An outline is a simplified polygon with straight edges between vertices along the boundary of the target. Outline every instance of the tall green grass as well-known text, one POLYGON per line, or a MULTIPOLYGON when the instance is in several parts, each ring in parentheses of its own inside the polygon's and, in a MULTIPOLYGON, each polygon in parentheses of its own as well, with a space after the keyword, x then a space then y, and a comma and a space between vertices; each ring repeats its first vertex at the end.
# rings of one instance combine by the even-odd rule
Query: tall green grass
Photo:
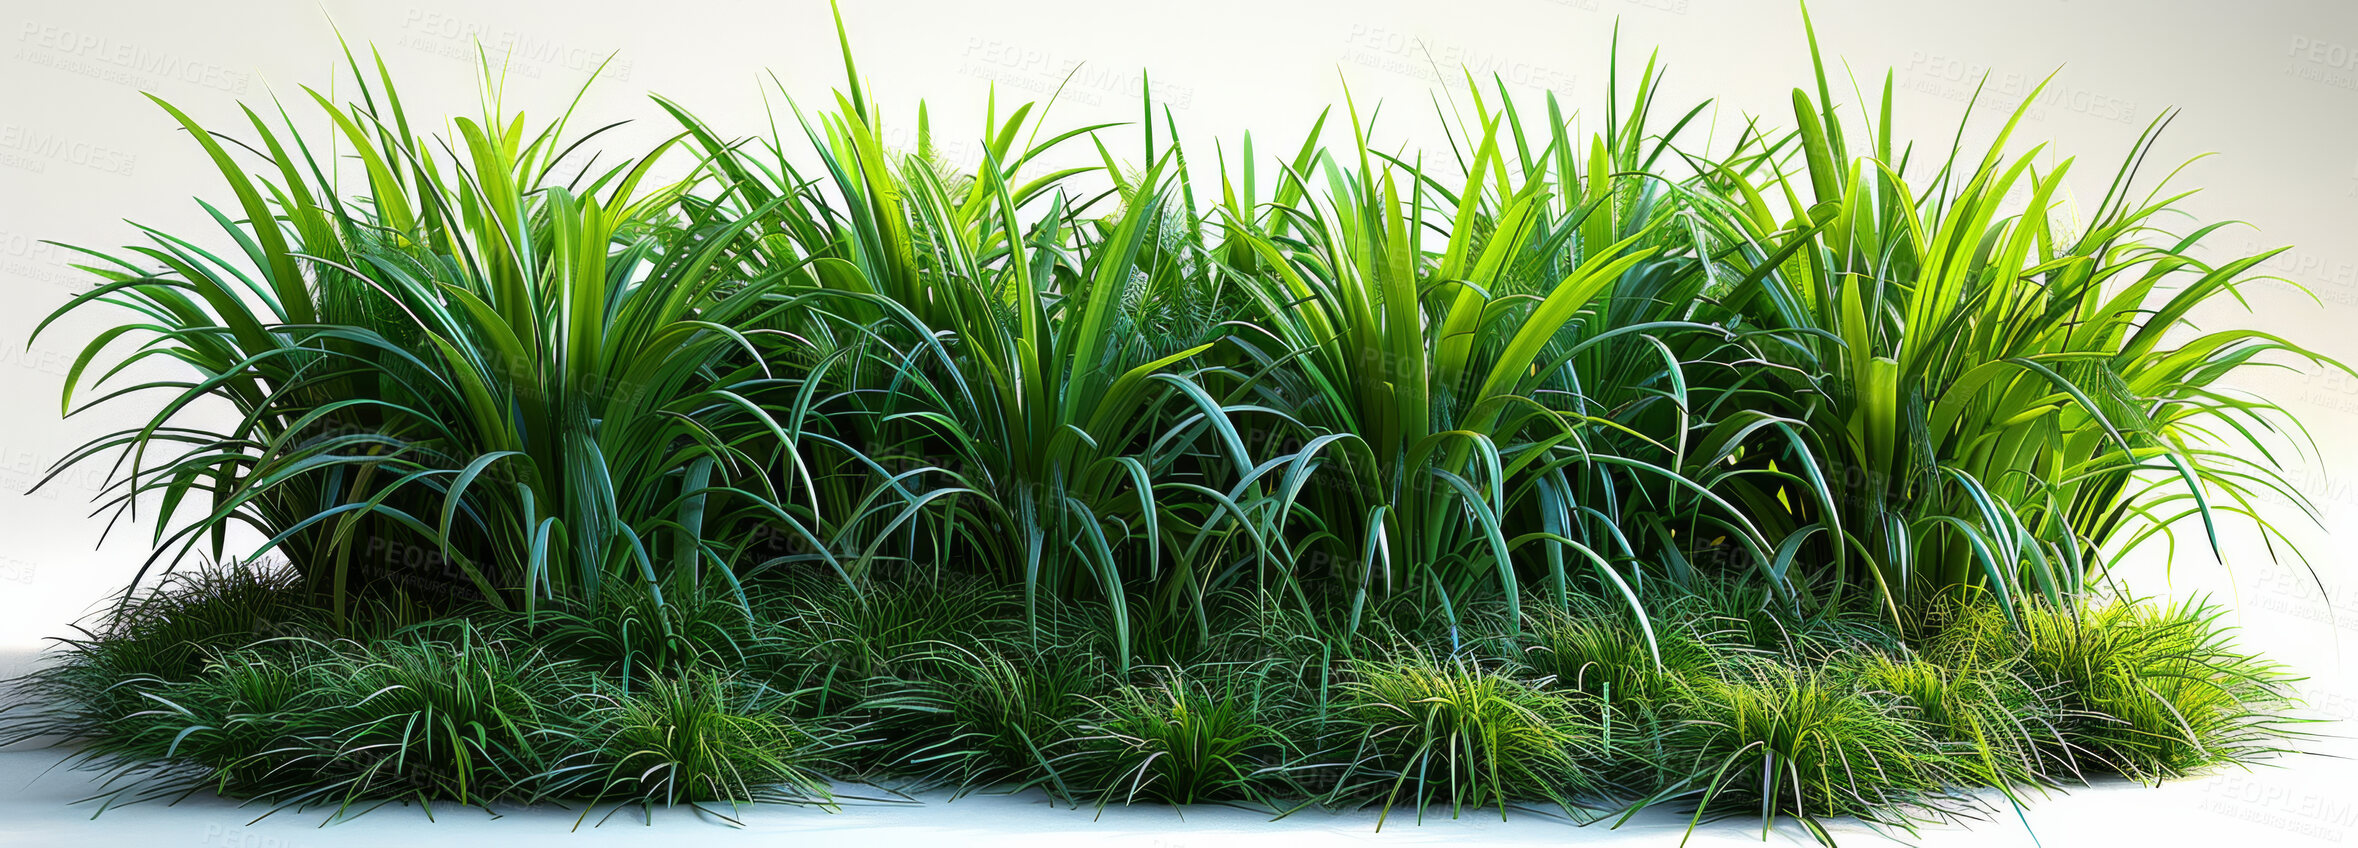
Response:
POLYGON ((1706 105, 1662 113, 1657 65, 1609 75, 1602 131, 1581 137, 1552 93, 1536 108, 1471 79, 1441 123, 1451 156, 1391 152, 1357 102, 1321 116, 1290 155, 1191 151, 1147 88, 1137 123, 1056 128, 1032 105, 990 111, 972 172, 943 161, 921 106, 915 151, 888 150, 845 39, 848 91, 812 111, 780 89, 792 121, 768 138, 733 138, 665 100, 679 138, 598 170, 564 116, 536 128, 493 107, 439 141, 406 116, 388 73, 352 63, 360 99, 341 108, 314 94, 328 138, 250 113, 252 142, 185 122, 229 182, 241 214, 215 216, 244 256, 218 257, 167 233, 95 268, 111 280, 60 311, 125 306, 146 317, 96 337, 68 375, 68 404, 149 358, 178 359, 195 377, 131 385, 96 402, 152 393, 169 398, 148 423, 98 438, 64 462, 121 461, 108 506, 160 495, 156 563, 224 545, 232 525, 260 528, 336 611, 367 593, 527 609, 627 590, 653 602, 766 569, 833 575, 857 594, 877 569, 945 566, 1020 589, 1035 620, 1044 599, 1090 599, 1110 610, 1119 668, 1210 645, 1208 600, 1236 588, 1290 599, 1330 632, 1350 635, 1393 599, 1443 614, 1503 600, 1511 639, 1528 593, 1566 610, 1580 594, 1621 598, 1656 652, 1646 585, 1738 578, 1792 611, 1865 592, 1903 629, 1953 586, 2063 603, 2137 545, 2242 512, 2274 537, 2261 497, 2300 503, 2269 434, 2299 432, 2277 407, 2222 390, 2240 369, 2320 358, 2286 340, 2239 328, 2181 335, 2195 310, 2246 287, 2262 255, 2213 264, 2160 224, 2175 196, 2135 194, 2146 134, 2085 223, 2066 217, 2069 164, 2006 156, 2011 120, 1978 159, 1954 150, 1924 179, 1891 132, 1890 86, 1866 130, 1848 130, 1825 80, 1796 96, 1795 131, 1749 123, 1723 153, 1686 141, 1706 105), (1041 163, 1085 144, 1101 163, 1044 171, 1041 163), (686 180, 648 184, 663 155, 685 160, 686 180), (226 429, 190 417, 224 401, 241 415, 226 429), (321 156, 349 146, 356 168, 321 156))
POLYGON ((390 76, 353 63, 360 99, 344 107, 305 90, 330 133, 306 134, 285 111, 276 123, 249 109, 246 140, 219 134, 163 104, 214 161, 238 203, 231 213, 205 207, 239 251, 224 257, 167 232, 120 255, 90 253, 104 284, 74 298, 58 315, 112 305, 135 317, 93 338, 66 375, 68 415, 142 396, 161 399, 147 423, 97 437, 59 466, 116 458, 103 506, 129 516, 136 501, 154 500, 155 564, 173 564, 201 545, 220 558, 233 526, 267 537, 251 554, 282 553, 340 615, 355 597, 391 595, 446 607, 454 599, 529 610, 548 597, 595 599, 611 585, 638 585, 650 593, 735 573, 747 518, 789 523, 764 474, 786 433, 743 392, 770 377, 742 329, 768 308, 710 260, 740 227, 681 209, 682 185, 647 185, 657 151, 599 167, 563 115, 537 127, 488 105, 481 117, 453 119, 453 137, 430 137, 404 113, 390 76), (77 407, 75 397, 112 386, 130 365, 156 359, 175 361, 189 376, 122 386, 77 407), (237 414, 228 426, 206 422, 224 406, 237 414))
POLYGON ((2173 227, 2184 192, 2139 171, 2172 113, 2157 118, 2133 145, 2091 206, 2068 188, 2075 161, 2008 149, 2027 105, 2014 110, 1979 154, 1964 148, 1965 126, 1946 154, 1921 154, 1893 133, 1893 80, 1886 74, 1879 102, 1858 95, 1858 115, 1846 118, 1821 66, 1814 91, 1793 90, 1794 132, 1751 131, 1707 177, 1724 213, 1707 218, 1737 250, 1743 278, 1722 299, 1760 325, 1785 330, 1776 351, 1790 382, 1764 411, 1799 421, 1819 461, 1818 479, 1774 491, 1787 513, 1819 530, 1803 554, 1871 593, 1903 626, 1957 587, 1986 587, 2006 598, 2040 597, 2052 605, 2085 592, 2131 550, 2158 537, 2178 556, 2177 534, 2194 527, 2202 551, 2222 559, 2219 523, 2240 515, 2272 542, 2284 540, 2260 502, 2287 501, 2313 520, 2317 514, 2285 476, 2304 431, 2281 407, 2233 388, 2235 375, 2287 362, 2343 368, 2292 341, 2244 327, 2205 328, 2194 319, 2242 302, 2260 264, 2277 252, 2207 259, 2206 240, 2229 222, 2173 227))
POLYGON ((446 126, 412 120, 385 65, 350 54, 351 103, 313 93, 218 133, 168 104, 235 197, 203 239, 143 229, 147 243, 89 257, 104 282, 45 321, 109 308, 126 321, 89 339, 65 379, 68 416, 142 405, 142 423, 97 437, 59 464, 113 463, 99 508, 150 522, 154 552, 113 612, 30 690, 73 702, 26 726, 86 741, 113 768, 146 766, 281 803, 623 801, 649 805, 827 800, 826 774, 1041 788, 1063 799, 1494 806, 1544 801, 1579 816, 1637 802, 1820 820, 1954 813, 1957 786, 2035 787, 2098 770, 2156 780, 2277 750, 2287 677, 2223 644, 2203 607, 2101 606, 2112 568, 2138 547, 2196 532, 2219 558, 2222 519, 2241 515, 2272 542, 2302 430, 2280 407, 2233 390, 2253 368, 2342 366, 2265 332, 2194 326, 2259 282, 2261 256, 2204 259, 2216 223, 2166 231, 2179 198, 2140 177, 2158 120, 2080 218, 2069 163, 2010 148, 2018 111, 1983 149, 1920 157, 1893 133, 1891 78, 1871 115, 1842 108, 1824 72, 1795 96, 1791 128, 1750 120, 1724 146, 1697 136, 1711 104, 1662 106, 1662 66, 1613 58, 1590 132, 1563 101, 1468 77, 1436 105, 1439 146, 1403 144, 1375 103, 1324 111, 1277 154, 1190 138, 1145 85, 1137 122, 1059 127, 1050 104, 989 104, 975 164, 947 162, 923 104, 905 151, 840 30, 846 88, 824 100, 778 87, 770 132, 745 138, 658 97, 672 139, 609 163, 604 132, 487 106, 446 126), (159 577, 186 560, 279 555, 271 576, 159 577), (363 679, 403 695, 346 699, 363 679))

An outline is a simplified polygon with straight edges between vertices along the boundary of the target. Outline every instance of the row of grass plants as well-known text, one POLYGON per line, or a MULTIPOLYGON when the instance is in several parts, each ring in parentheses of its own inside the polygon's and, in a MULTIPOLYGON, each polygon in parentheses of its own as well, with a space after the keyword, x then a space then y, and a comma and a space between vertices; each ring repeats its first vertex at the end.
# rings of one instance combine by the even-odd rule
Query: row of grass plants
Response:
POLYGON ((2238 531, 2305 569, 2276 520, 2317 516, 2291 481, 2307 452, 2299 421, 2236 382, 2267 367, 2343 368, 2290 340, 2224 322, 2272 254, 2222 256, 2142 166, 2168 116, 2155 120, 2108 175, 2012 140, 2023 112, 1983 116, 1927 150, 1894 136, 1894 83, 1835 85, 1815 39, 1789 114, 1732 121, 1712 106, 1661 103, 1662 66, 1611 57, 1602 99, 1582 109, 1472 75, 1433 98, 1433 132, 1391 136, 1393 109, 1347 100, 1273 144, 1188 138, 1147 85, 1134 122, 1059 125, 1046 105, 992 103, 972 145, 939 146, 926 109, 888 118, 841 38, 846 87, 820 101, 776 85, 766 132, 741 136, 662 96, 647 107, 669 139, 618 156, 612 128, 504 111, 490 61, 479 115, 413 120, 383 62, 351 51, 343 101, 305 87, 215 126, 157 100, 227 183, 214 231, 81 254, 97 282, 42 324, 41 339, 106 315, 66 374, 63 414, 117 422, 57 466, 106 470, 99 512, 154 550, 124 591, 12 691, 4 741, 61 743, 105 777, 96 807, 212 791, 280 811, 568 804, 588 821, 682 805, 733 821, 758 802, 829 808, 921 790, 1038 792, 1077 808, 1136 803, 1380 809, 1382 819, 1517 811, 1609 826, 1645 810, 1793 825, 1826 842, 1844 820, 1897 829, 1994 814, 2108 774, 2153 782, 2266 759, 2302 736, 2290 673, 2233 645, 2216 606, 2129 595, 2115 567, 2157 557, 2222 559, 2238 531))

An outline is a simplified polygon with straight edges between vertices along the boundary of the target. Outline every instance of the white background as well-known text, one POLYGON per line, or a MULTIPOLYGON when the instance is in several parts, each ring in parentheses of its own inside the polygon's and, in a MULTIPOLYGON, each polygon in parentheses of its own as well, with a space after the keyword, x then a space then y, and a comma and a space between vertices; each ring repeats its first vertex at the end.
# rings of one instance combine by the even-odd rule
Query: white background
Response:
MULTIPOLYGON (((627 152, 674 130, 647 93, 676 99, 728 134, 763 133, 769 73, 808 110, 828 109, 843 74, 823 1, 666 3, 244 0, 233 3, 8 0, 0 15, 0 397, 0 645, 28 646, 59 633, 127 579, 147 549, 148 525, 121 526, 102 548, 103 519, 88 516, 102 464, 20 497, 54 460, 89 436, 131 422, 137 403, 61 421, 57 401, 65 367, 107 319, 95 310, 70 318, 28 348, 33 326, 87 280, 49 240, 105 248, 135 240, 126 219, 193 236, 213 231, 190 197, 227 202, 227 192, 200 151, 143 92, 166 98, 213 127, 240 133, 239 100, 271 115, 274 95, 313 130, 320 124, 301 86, 351 95, 335 33, 384 52, 413 118, 476 113, 476 44, 507 60, 505 102, 536 117, 553 114, 602 60, 616 56, 587 98, 577 126, 635 119, 607 148, 627 152)), ((1662 113, 1716 97, 1712 119, 1723 145, 1748 114, 1788 127, 1790 89, 1811 84, 1800 16, 1791 3, 1736 0, 1459 0, 1435 3, 1280 0, 851 3, 844 11, 872 98, 884 104, 887 140, 909 143, 919 98, 929 102, 936 139, 956 158, 970 150, 992 85, 1004 104, 1044 98, 1072 73, 1051 125, 1137 119, 1139 72, 1149 73, 1207 179, 1214 141, 1229 152, 1248 128, 1263 155, 1292 150, 1320 108, 1341 102, 1345 83, 1362 107, 1385 103, 1384 136, 1438 145, 1432 96, 1463 96, 1456 66, 1503 77, 1517 90, 1557 89, 1568 107, 1599 115, 1615 21, 1629 76, 1655 47, 1669 69, 1662 113), (1436 63, 1454 87, 1435 87, 1436 63)), ((2249 311, 2217 309, 2197 317, 2206 326, 2258 326, 2348 360, 2358 351, 2358 3, 2016 0, 1948 4, 1821 0, 1812 9, 1828 61, 1872 96, 1886 68, 1894 72, 1901 136, 1943 151, 1978 82, 1989 80, 1974 126, 1984 134, 2052 71, 2013 146, 2078 157, 2074 185, 2091 204, 2145 123, 2166 108, 2183 108, 2146 171, 2147 181, 2207 151, 2175 184, 2203 191, 2181 205, 2196 218, 2249 221, 2218 241, 2241 251, 2296 245, 2264 269, 2315 290, 2316 300, 2282 287, 2255 293, 2249 311)), ((2352 532, 2332 533, 2358 513, 2358 379, 2287 371, 2246 376, 2239 386, 2283 402, 2311 428, 2321 453, 2300 456, 2295 477, 2325 516, 2320 529, 2281 504, 2277 520, 2303 544, 2326 589, 2239 534, 2224 567, 2194 545, 2140 557, 2128 583, 2145 594, 2209 595, 2234 607, 2249 644, 2312 677, 2306 691, 2322 716, 2358 715, 2345 641, 2358 627, 2352 532)), ((2283 769, 2117 799, 2063 799, 2035 811, 2100 803, 2166 812, 2165 820, 2107 812, 2167 836, 2171 816, 2202 833, 2246 832, 2291 845, 2358 839, 2346 771, 2303 758, 2283 769)))

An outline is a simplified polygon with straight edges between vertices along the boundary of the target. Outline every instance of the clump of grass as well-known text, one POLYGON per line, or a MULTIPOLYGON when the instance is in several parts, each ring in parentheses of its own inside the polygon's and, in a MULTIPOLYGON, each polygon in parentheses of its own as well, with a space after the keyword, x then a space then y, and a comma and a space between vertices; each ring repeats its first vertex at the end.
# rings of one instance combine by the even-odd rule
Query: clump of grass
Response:
POLYGON ((2107 626, 2124 631, 2127 639, 2142 647, 2136 666, 2115 675, 2090 705, 2113 720, 2082 727, 2091 744, 2127 776, 2151 782, 2193 774, 2218 765, 2247 762, 2286 752, 2285 740, 2305 735, 2288 714, 2299 704, 2291 688, 2299 680, 2280 665, 2243 652, 2234 645, 2230 630, 2219 625, 2223 610, 2198 601, 2160 605, 2124 605, 2111 608, 2107 626))
POLYGON ((1686 621, 1690 627, 1726 651, 1776 654, 1797 661, 1819 663, 1860 650, 1892 650, 1898 641, 1888 628, 1889 622, 1857 604, 1816 597, 1824 593, 1805 590, 1799 594, 1815 602, 1806 608, 1762 583, 1716 576, 1649 595, 1646 603, 1661 618, 1686 621))
POLYGON ((2149 783, 2189 775, 2217 765, 2249 761, 2280 752, 2284 741, 2301 733, 2287 714, 2296 703, 2290 687, 2296 680, 2277 665, 2236 650, 2216 608, 2200 602, 2155 603, 2122 600, 2107 606, 2028 604, 2016 610, 2011 624, 2000 607, 1979 607, 1967 613, 1944 634, 1950 655, 2010 657, 2047 695, 2059 717, 2060 734, 2041 749, 2055 772, 2079 776, 2086 765, 2149 783))
POLYGON ((1345 657, 1384 656, 1407 651, 1420 651, 1443 656, 1462 654, 1493 656, 1503 653, 1522 618, 1510 614, 1518 605, 1510 605, 1494 594, 1449 599, 1411 595, 1390 598, 1372 608, 1345 657))
POLYGON ((2277 668, 2236 652, 2208 606, 2121 604, 2092 610, 1960 600, 1927 612, 1919 651, 1885 649, 1897 639, 1837 614, 1828 635, 1757 647, 1750 633, 1808 633, 1771 606, 1735 622, 1728 598, 1664 597, 1645 618, 1602 599, 1525 606, 1524 635, 1511 641, 1481 603, 1454 617, 1422 618, 1381 610, 1338 650, 1316 617, 1281 604, 1219 601, 1208 661, 1117 676, 1103 607, 1048 601, 1034 629, 1011 594, 974 587, 945 595, 927 581, 876 580, 862 593, 755 582, 745 605, 730 596, 673 599, 671 612, 617 595, 610 606, 488 628, 463 618, 421 622, 369 640, 325 637, 326 622, 262 640, 247 632, 269 584, 227 576, 151 599, 35 677, 57 703, 12 717, 12 732, 39 727, 81 743, 77 764, 111 772, 106 805, 206 789, 282 808, 330 807, 339 818, 392 801, 483 806, 562 799, 615 808, 690 805, 733 821, 747 801, 832 805, 829 778, 859 776, 957 789, 1040 787, 1062 802, 1306 802, 1463 809, 1546 803, 1584 817, 1591 802, 1692 803, 1698 816, 1797 817, 1813 832, 1837 815, 1899 825, 1973 809, 1957 788, 2036 786, 2107 770, 2153 781, 2278 751, 2288 733, 2289 680, 2277 668), (639 639, 667 622, 682 636, 672 644, 639 639), (861 700, 814 709, 813 699, 857 691, 861 700), (166 649, 204 658, 194 672, 180 669, 166 649), (838 685, 804 686, 818 674, 841 674, 838 685))
POLYGON ((604 684, 580 696, 591 706, 577 737, 564 741, 582 748, 542 777, 541 795, 584 798, 596 803, 615 801, 638 805, 651 815, 653 806, 726 804, 731 811, 720 816, 736 823, 736 811, 749 802, 812 804, 833 809, 833 798, 824 776, 834 750, 845 743, 844 733, 824 725, 795 721, 784 712, 785 695, 761 685, 743 683, 708 670, 695 670, 674 678, 653 678, 634 690, 604 684))
POLYGON ((2042 770, 2038 751, 2041 741, 2059 738, 2049 702, 2008 664, 1985 665, 1968 662, 1947 664, 1870 652, 1837 668, 1865 698, 1879 698, 1912 714, 1943 743, 1953 764, 1966 783, 2009 790, 2013 787, 2049 782, 2042 770))
POLYGON ((1572 815, 1581 814, 1581 799, 1605 789, 1591 761, 1600 753, 1604 732, 1598 719, 1575 708, 1573 701, 1464 658, 1439 659, 1412 649, 1393 659, 1353 661, 1338 718, 1358 733, 1358 776, 1344 780, 1337 796, 1361 795, 1380 799, 1386 817, 1396 804, 1407 803, 1421 814, 1430 805, 1445 804, 1454 816, 1468 808, 1496 807, 1503 818, 1509 803, 1547 802, 1572 815))
POLYGON ((552 761, 541 732, 564 718, 548 711, 566 695, 561 682, 569 664, 483 636, 461 624, 458 639, 329 643, 306 638, 225 653, 188 680, 132 679, 119 684, 148 705, 87 734, 89 743, 73 756, 78 765, 112 772, 102 806, 201 788, 282 808, 333 807, 338 817, 391 801, 482 806, 517 797, 552 761))
POLYGON ((1662 752, 1660 727, 1691 680, 1712 677, 1722 673, 1735 654, 1746 649, 1732 641, 1724 631, 1705 630, 1709 623, 1692 617, 1658 617, 1644 623, 1628 610, 1591 600, 1579 600, 1568 610, 1542 604, 1531 605, 1523 649, 1517 661, 1539 686, 1581 699, 1599 718, 1601 736, 1612 751, 1602 764, 1613 783, 1645 786, 1656 772, 1662 752))
POLYGON ((1695 680, 1683 700, 1684 719, 1669 731, 1663 786, 1645 805, 1679 798, 1695 805, 1697 817, 1745 814, 1761 816, 1765 826, 1780 816, 1790 816, 1823 841, 1829 838, 1821 822, 1828 817, 1852 817, 1906 828, 1927 813, 1949 812, 1958 800, 1947 793, 1960 776, 1951 766, 1950 752, 1922 720, 1886 702, 1863 697, 1852 687, 1819 669, 1758 662, 1733 678, 1695 680))
POLYGON ((311 635, 327 630, 326 616, 302 593, 299 574, 291 569, 250 561, 233 561, 165 574, 157 583, 102 613, 98 625, 84 629, 91 655, 118 674, 149 675, 168 680, 186 679, 201 671, 217 654, 273 637, 311 635))
POLYGON ((936 571, 869 581, 856 590, 837 579, 805 577, 768 581, 755 585, 755 613, 777 640, 776 649, 761 656, 761 668, 779 687, 809 691, 798 709, 810 716, 834 716, 858 711, 874 692, 874 681, 919 676, 912 665, 926 663, 940 645, 994 641, 1014 635, 1022 626, 1020 600, 1004 587, 936 571))
POLYGON ((110 694, 144 705, 105 716, 81 715, 90 724, 68 761, 77 767, 105 772, 111 789, 96 796, 101 811, 117 804, 210 789, 225 796, 250 798, 287 790, 306 791, 318 773, 305 769, 281 771, 286 759, 269 753, 309 751, 314 743, 303 736, 326 728, 303 723, 329 702, 335 683, 328 675, 328 664, 303 660, 314 651, 269 652, 243 651, 228 653, 188 680, 168 681, 150 677, 122 680, 110 694))
POLYGON ((1207 653, 1207 664, 1250 669, 1265 695, 1261 709, 1272 725, 1306 721, 1314 724, 1325 714, 1338 686, 1335 669, 1356 652, 1358 640, 1325 638, 1329 631, 1301 607, 1266 593, 1238 592, 1218 610, 1220 623, 1207 653))
POLYGON ((390 802, 486 807, 559 798, 652 805, 764 802, 827 803, 821 768, 843 734, 830 726, 795 723, 782 711, 789 694, 698 669, 677 677, 648 676, 631 688, 584 665, 454 620, 367 642, 288 636, 214 654, 201 670, 178 681, 150 675, 109 680, 101 696, 123 702, 92 706, 94 673, 47 678, 50 690, 74 696, 74 703, 18 724, 59 732, 79 746, 68 762, 107 774, 100 807, 208 790, 280 809, 331 808, 331 818, 351 817, 390 802))
POLYGON ((1260 713, 1265 697, 1249 674, 1215 671, 1202 677, 1173 671, 1152 684, 1122 686, 1109 696, 1091 700, 1097 718, 1084 729, 1090 734, 1074 740, 1077 752, 1069 769, 1078 784, 1100 786, 1101 803, 1118 798, 1125 804, 1144 798, 1174 804, 1220 801, 1264 800, 1270 788, 1269 770, 1286 760, 1283 733, 1263 721, 1260 713))
POLYGON ((324 630, 326 617, 301 598, 298 577, 293 571, 252 562, 231 562, 174 572, 98 614, 93 621, 77 627, 82 637, 57 639, 63 649, 51 661, 9 686, 11 720, 0 742, 11 743, 40 739, 66 744, 106 743, 124 736, 132 716, 159 706, 148 694, 198 677, 225 654, 264 642, 283 652, 289 648, 272 640, 310 635, 324 630))
POLYGON ((535 732, 546 724, 545 713, 562 701, 564 664, 525 646, 488 641, 466 630, 457 641, 381 641, 336 654, 324 664, 340 681, 307 724, 318 725, 302 734, 313 746, 295 754, 290 766, 317 770, 323 779, 310 782, 317 788, 336 787, 347 803, 367 798, 408 798, 427 804, 446 799, 473 806, 507 798, 554 760, 535 732))
POLYGON ((676 677, 698 669, 740 669, 759 665, 771 654, 784 649, 770 626, 756 618, 747 604, 723 591, 675 592, 660 599, 642 584, 612 587, 595 602, 560 604, 555 609, 537 611, 527 628, 536 640, 560 655, 580 660, 629 686, 636 679, 676 677))
POLYGON ((1526 607, 1530 614, 1520 661, 1535 674, 1546 676, 1552 687, 1596 698, 1611 709, 1636 719, 1665 706, 1687 678, 1717 675, 1732 649, 1719 634, 1702 631, 1692 619, 1667 619, 1642 622, 1625 610, 1610 609, 1592 601, 1579 601, 1570 610, 1541 605, 1526 607))
POLYGON ((1070 741, 1086 734, 1080 725, 1089 713, 1090 698, 1109 691, 1113 677, 1099 655, 1052 646, 984 643, 978 648, 939 642, 909 662, 910 676, 877 683, 877 693, 861 708, 876 715, 878 729, 892 744, 876 748, 884 759, 863 761, 873 768, 911 777, 921 785, 947 785, 963 792, 982 787, 1039 788, 1069 802, 1080 795, 1062 775, 1056 759, 1070 741))

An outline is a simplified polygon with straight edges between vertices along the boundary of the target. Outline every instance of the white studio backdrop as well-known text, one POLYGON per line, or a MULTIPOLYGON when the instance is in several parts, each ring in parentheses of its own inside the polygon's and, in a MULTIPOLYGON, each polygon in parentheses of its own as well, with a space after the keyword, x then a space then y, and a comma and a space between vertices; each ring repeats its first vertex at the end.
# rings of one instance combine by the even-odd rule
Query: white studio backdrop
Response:
MULTIPOLYGON (((274 97, 308 129, 320 126, 304 86, 339 100, 353 93, 337 38, 383 53, 412 116, 478 114, 479 46, 503 72, 500 94, 509 109, 550 118, 603 62, 574 126, 632 119, 606 146, 637 151, 674 131, 650 92, 681 102, 727 134, 766 134, 774 118, 799 139, 778 87, 815 112, 844 78, 825 0, 711 0, 673 3, 254 0, 222 2, 6 0, 0 13, 0 399, 0 646, 30 646, 67 628, 128 579, 148 552, 153 525, 126 522, 98 547, 107 519, 89 514, 106 466, 97 462, 24 496, 52 462, 91 436, 135 421, 136 403, 60 420, 59 387, 80 346, 109 320, 100 309, 79 312, 27 346, 36 324, 91 279, 70 267, 76 255, 45 240, 105 249, 137 240, 131 221, 198 237, 219 232, 190 198, 229 199, 204 153, 144 93, 163 97, 212 127, 238 134, 241 100, 275 119, 274 97)), ((1001 111, 1061 90, 1051 125, 1138 120, 1142 74, 1207 175, 1215 142, 1233 159, 1247 129, 1264 155, 1295 147, 1321 108, 1351 98, 1383 109, 1378 135, 1446 157, 1434 113, 1465 103, 1461 66, 1527 95, 1551 88, 1582 115, 1601 115, 1617 25, 1625 89, 1653 52, 1667 71, 1662 113, 1714 99, 1700 128, 1727 144, 1749 116, 1789 127, 1791 88, 1813 85, 1798 5, 1756 0, 1202 0, 1184 3, 1059 0, 847 2, 843 12, 870 96, 884 104, 887 141, 911 148, 919 99, 947 156, 972 161, 987 98, 995 88, 1001 111)), ((1970 137, 1984 138, 2045 79, 2011 148, 2051 142, 2042 162, 2077 157, 2072 187, 2091 205, 2148 122, 2167 109, 2182 109, 2142 172, 2144 186, 2203 153, 2173 184, 2201 192, 2182 202, 2185 227, 2225 217, 2250 223, 2215 239, 2223 250, 2293 246, 2262 269, 2315 291, 2314 300, 2283 285, 2252 290, 2249 312, 2220 308, 2198 316, 2206 327, 2250 325, 2358 362, 2358 2, 2343 0, 1993 0, 1969 3, 1819 0, 1810 9, 1846 110, 1893 73, 1898 124, 1924 157, 1944 157, 1960 117, 1980 90, 1970 137)), ((2358 634, 2358 529, 2339 531, 2358 516, 2358 380, 2343 373, 2254 372, 2241 387, 2283 402, 2317 438, 2293 475, 2324 516, 2319 528, 2277 503, 2276 520, 2302 544, 2324 586, 2244 533, 2231 533, 2223 567, 2191 536, 2174 552, 2147 550, 2126 578, 2142 594, 2212 597, 2231 606, 2248 644, 2313 678, 2306 690, 2320 715, 2358 718, 2358 681, 2343 645, 2358 634)), ((2219 813, 2249 819, 2339 791, 2289 772, 2243 777, 2219 813)), ((2302 839, 2358 838, 2358 818, 2327 811, 2282 826, 2302 839)))

